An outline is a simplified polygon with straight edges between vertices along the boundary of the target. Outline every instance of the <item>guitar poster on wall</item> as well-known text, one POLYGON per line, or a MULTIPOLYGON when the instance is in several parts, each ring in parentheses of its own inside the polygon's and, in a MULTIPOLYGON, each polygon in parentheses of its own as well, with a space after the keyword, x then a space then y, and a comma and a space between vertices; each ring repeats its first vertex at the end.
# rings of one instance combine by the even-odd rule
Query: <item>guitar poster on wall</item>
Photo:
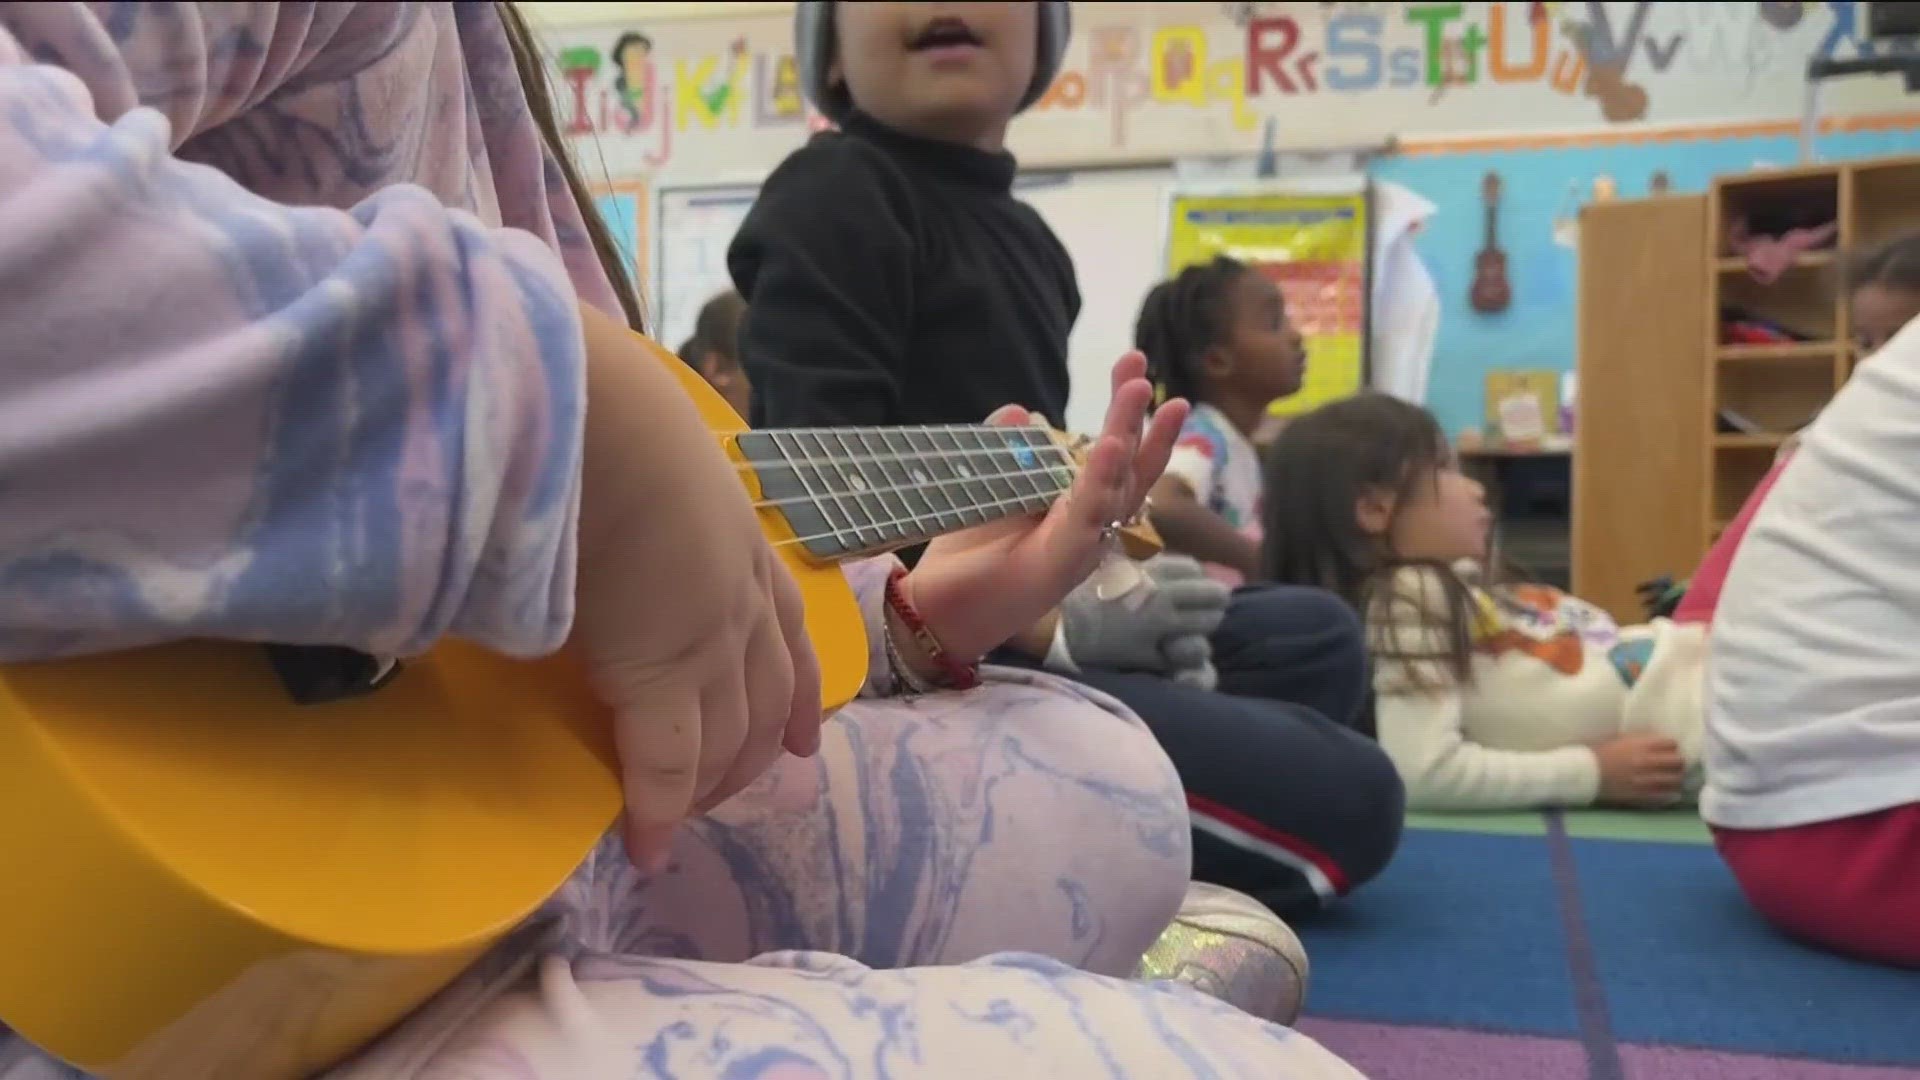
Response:
POLYGON ((1275 281, 1284 296, 1288 317, 1305 340, 1308 357, 1301 391, 1275 402, 1270 411, 1277 416, 1293 416, 1360 391, 1367 383, 1366 353, 1371 221, 1369 190, 1363 178, 1321 181, 1285 181, 1249 190, 1210 192, 1200 189, 1173 192, 1168 222, 1167 273, 1176 275, 1182 268, 1225 255, 1259 269, 1275 281))

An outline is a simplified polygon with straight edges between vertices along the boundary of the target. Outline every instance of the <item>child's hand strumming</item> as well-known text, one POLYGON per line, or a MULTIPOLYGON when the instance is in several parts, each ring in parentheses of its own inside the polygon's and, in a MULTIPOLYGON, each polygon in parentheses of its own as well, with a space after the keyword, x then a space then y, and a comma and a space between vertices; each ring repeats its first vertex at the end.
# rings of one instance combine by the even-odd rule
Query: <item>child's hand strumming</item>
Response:
POLYGON ((821 719, 820 678, 797 588, 764 539, 741 480, 670 374, 622 325, 583 307, 589 356, 589 402, 583 475, 575 634, 600 697, 613 709, 626 807, 625 836, 631 858, 650 870, 664 864, 675 828, 684 817, 733 795, 770 767, 783 747, 803 756, 817 749, 821 719))

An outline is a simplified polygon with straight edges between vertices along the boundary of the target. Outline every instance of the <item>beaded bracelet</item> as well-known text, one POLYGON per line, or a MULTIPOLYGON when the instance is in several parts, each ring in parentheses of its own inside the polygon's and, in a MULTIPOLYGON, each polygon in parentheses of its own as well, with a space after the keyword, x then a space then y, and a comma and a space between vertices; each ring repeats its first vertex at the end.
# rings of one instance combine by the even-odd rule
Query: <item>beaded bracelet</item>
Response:
MULTIPOLYGON (((966 690, 979 685, 979 662, 962 664, 945 650, 907 596, 902 584, 907 574, 905 567, 896 567, 886 583, 885 599, 888 606, 908 630, 926 657, 942 673, 936 683, 939 689, 966 690)), ((912 677, 910 668, 903 663, 890 638, 886 644, 893 655, 889 657, 910 687, 921 680, 912 677)))

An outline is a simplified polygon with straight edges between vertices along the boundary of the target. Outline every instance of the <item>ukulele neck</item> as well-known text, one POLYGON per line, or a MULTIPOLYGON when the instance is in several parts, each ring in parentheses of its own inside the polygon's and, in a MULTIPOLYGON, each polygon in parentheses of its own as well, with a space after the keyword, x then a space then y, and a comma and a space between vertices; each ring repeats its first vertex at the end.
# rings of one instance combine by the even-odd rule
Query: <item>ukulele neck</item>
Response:
POLYGON ((1072 455, 1046 428, 974 426, 749 430, 734 437, 739 455, 757 477, 762 507, 779 510, 809 560, 825 564, 903 548, 947 533, 1016 515, 1043 512, 1068 490, 1078 469, 1072 455))

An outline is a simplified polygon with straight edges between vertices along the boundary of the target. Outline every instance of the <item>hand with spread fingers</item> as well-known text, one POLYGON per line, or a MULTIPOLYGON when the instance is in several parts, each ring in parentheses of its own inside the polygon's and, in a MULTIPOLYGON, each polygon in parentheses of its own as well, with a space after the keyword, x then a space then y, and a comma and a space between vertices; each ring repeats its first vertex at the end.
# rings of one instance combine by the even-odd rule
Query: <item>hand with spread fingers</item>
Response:
MULTIPOLYGON (((1136 516, 1148 491, 1163 471, 1189 406, 1177 399, 1150 411, 1153 394, 1141 353, 1129 352, 1116 363, 1112 375, 1112 397, 1103 426, 1068 494, 1042 516, 1017 517, 934 539, 902 585, 929 632, 948 656, 968 663, 1042 621, 1098 566, 1113 545, 1114 528, 1136 516)), ((1029 424, 1028 411, 1011 405, 996 412, 987 422, 1002 425, 1029 424)))

